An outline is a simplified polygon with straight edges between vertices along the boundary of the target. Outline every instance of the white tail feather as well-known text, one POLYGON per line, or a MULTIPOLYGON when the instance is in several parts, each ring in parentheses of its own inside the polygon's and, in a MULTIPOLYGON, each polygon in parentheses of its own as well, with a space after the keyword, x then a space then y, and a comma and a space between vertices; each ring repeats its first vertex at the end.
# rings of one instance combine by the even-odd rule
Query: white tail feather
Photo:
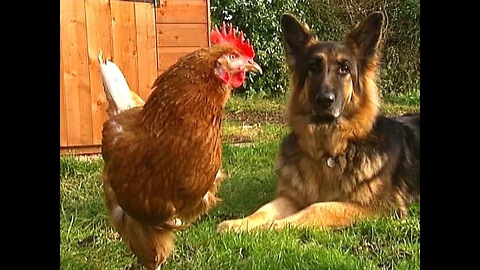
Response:
POLYGON ((110 115, 114 115, 126 110, 143 105, 141 98, 139 103, 139 98, 136 94, 131 91, 129 86, 123 74, 119 68, 116 64, 107 59, 103 62, 103 55, 101 51, 100 51, 98 56, 98 60, 100 64, 100 69, 101 77, 102 81, 109 105, 108 112, 110 115))

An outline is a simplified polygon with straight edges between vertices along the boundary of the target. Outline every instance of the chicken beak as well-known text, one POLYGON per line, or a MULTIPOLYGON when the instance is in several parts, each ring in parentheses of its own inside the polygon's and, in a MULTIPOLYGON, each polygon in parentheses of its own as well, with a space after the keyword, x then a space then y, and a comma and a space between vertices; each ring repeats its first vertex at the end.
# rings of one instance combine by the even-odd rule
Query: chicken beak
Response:
POLYGON ((257 63, 253 61, 249 61, 249 62, 246 67, 245 70, 250 72, 254 72, 257 73, 262 74, 263 72, 261 68, 257 63))

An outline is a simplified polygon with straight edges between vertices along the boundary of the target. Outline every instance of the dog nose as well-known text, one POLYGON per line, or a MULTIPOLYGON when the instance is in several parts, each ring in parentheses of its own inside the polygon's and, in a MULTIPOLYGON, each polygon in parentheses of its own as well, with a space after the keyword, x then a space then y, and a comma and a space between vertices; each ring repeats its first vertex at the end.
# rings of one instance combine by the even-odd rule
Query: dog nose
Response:
POLYGON ((320 93, 319 95, 318 93, 315 99, 315 100, 318 106, 319 106, 322 108, 326 108, 330 107, 333 103, 335 99, 335 95, 332 93, 320 93))

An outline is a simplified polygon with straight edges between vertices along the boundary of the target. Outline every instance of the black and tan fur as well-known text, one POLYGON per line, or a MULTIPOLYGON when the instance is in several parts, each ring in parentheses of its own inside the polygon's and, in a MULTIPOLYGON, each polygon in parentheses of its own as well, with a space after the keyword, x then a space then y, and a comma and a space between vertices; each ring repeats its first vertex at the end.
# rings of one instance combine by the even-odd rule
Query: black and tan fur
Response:
POLYGON ((378 75, 384 17, 382 13, 374 12, 354 27, 341 42, 323 42, 318 40, 309 29, 290 14, 284 14, 281 19, 284 48, 290 75, 291 85, 289 101, 287 107, 288 121, 291 132, 284 138, 277 157, 276 170, 278 177, 277 198, 263 206, 251 215, 242 219, 223 221, 218 227, 218 231, 243 231, 258 228, 269 228, 280 229, 288 226, 301 227, 306 226, 327 228, 348 226, 361 219, 380 216, 395 208, 401 216, 408 214, 408 203, 420 201, 420 113, 411 114, 395 118, 383 117, 379 111, 378 75))

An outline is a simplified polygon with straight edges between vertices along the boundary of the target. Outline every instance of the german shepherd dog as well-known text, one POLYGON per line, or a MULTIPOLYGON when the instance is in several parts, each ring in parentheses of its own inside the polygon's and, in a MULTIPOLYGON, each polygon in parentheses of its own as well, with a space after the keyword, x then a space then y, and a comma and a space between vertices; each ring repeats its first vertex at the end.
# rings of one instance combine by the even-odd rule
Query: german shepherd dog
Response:
POLYGON ((379 111, 378 75, 384 18, 382 13, 374 12, 359 23, 339 42, 323 42, 318 40, 307 26, 301 23, 292 14, 284 14, 281 18, 282 37, 291 83, 287 108, 288 124, 292 132, 284 138, 277 156, 276 171, 278 178, 278 187, 276 199, 264 205, 248 217, 224 221, 218 225, 217 231, 247 231, 253 229, 281 229, 288 226, 327 228, 344 227, 366 218, 377 218, 394 210, 402 216, 408 215, 408 203, 420 202, 420 113, 415 113, 393 118, 382 116, 379 111))

